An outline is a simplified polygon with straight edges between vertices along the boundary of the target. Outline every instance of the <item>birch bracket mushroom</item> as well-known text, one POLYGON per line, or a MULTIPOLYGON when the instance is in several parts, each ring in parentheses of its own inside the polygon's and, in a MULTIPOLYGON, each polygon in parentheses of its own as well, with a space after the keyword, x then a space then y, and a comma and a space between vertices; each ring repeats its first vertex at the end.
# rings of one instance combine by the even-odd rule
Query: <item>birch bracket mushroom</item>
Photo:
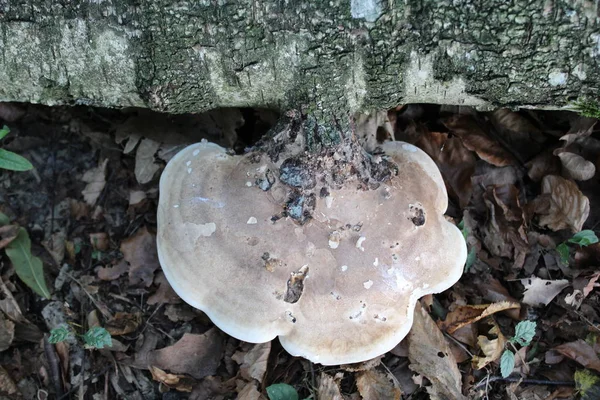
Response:
POLYGON ((344 170, 344 154, 335 152, 319 161, 327 176, 313 172, 305 161, 308 156, 272 158, 265 152, 256 151, 243 156, 232 155, 219 145, 203 142, 186 147, 167 164, 160 181, 157 245, 160 262, 168 281, 183 300, 206 313, 221 330, 241 340, 254 343, 267 342, 277 337, 288 352, 325 365, 360 362, 387 352, 403 339, 411 328, 415 304, 421 296, 446 290, 460 279, 467 253, 464 239, 460 231, 443 217, 447 207, 447 193, 439 170, 427 154, 409 143, 389 142, 382 146, 383 155, 369 156, 375 170, 383 164, 392 173, 368 184, 356 179, 337 179, 331 171, 344 170))

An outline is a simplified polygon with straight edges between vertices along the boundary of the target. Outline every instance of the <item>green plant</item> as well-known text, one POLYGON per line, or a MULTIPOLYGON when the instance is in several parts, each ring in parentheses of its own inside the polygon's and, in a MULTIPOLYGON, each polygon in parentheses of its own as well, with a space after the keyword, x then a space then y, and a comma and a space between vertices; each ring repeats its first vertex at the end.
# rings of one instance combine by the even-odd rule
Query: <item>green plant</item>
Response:
POLYGON ((112 346, 112 339, 110 333, 104 328, 97 326, 90 328, 85 334, 81 335, 76 334, 70 327, 62 325, 51 330, 49 340, 48 338, 49 343, 55 344, 66 340, 72 337, 80 337, 82 340, 85 348, 92 349, 90 348, 100 349, 112 346))
POLYGON ((277 383, 279 384, 274 384, 267 387, 266 389, 269 400, 298 400, 299 398, 298 394, 295 388, 287 384, 283 383, 277 383))
POLYGON ((511 374, 514 368, 515 362, 515 354, 517 351, 515 344, 524 347, 528 346, 531 342, 534 336, 535 336, 536 322, 532 321, 520 321, 515 328, 515 335, 509 339, 508 343, 514 351, 509 349, 505 349, 501 357, 500 365, 501 369, 501 375, 505 378, 511 374))
MULTIPOLYGON (((0 148, 0 168, 8 170, 17 171, 27 171, 33 169, 33 165, 25 158, 17 154, 0 148)), ((0 140, 4 138, 11 130, 5 125, 0 130, 0 140)))
POLYGON ((577 100, 570 105, 570 108, 574 111, 585 117, 594 118, 600 118, 600 103, 594 100, 582 98, 577 100))
POLYGON ((598 243, 599 240, 595 233, 591 230, 584 230, 577 233, 571 238, 557 246, 556 250, 559 254, 562 263, 568 266, 569 260, 569 244, 575 244, 584 247, 593 244, 598 243))
MULTIPOLYGON (((31 242, 26 230, 22 227, 17 229, 16 236, 6 245, 5 250, 6 254, 11 261, 18 277, 30 288, 35 292, 46 299, 50 299, 50 292, 45 281, 42 261, 37 257, 33 256, 31 252, 31 242)), ((0 226, 4 226, 9 224, 9 218, 0 212, 0 226)))

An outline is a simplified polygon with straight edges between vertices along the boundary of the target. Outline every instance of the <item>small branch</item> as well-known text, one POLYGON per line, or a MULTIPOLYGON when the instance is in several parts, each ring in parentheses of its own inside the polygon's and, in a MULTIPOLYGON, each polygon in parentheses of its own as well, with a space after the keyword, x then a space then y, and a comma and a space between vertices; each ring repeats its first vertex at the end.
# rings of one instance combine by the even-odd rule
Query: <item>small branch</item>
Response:
POLYGON ((523 379, 515 377, 510 377, 504 378, 500 376, 494 376, 492 377, 487 377, 483 379, 472 388, 474 389, 478 389, 490 383, 501 381, 499 382, 518 383, 536 385, 561 386, 575 386, 575 381, 555 381, 539 379, 523 379))
POLYGON ((45 335, 43 340, 44 352, 48 362, 50 370, 50 377, 54 387, 57 397, 63 396, 62 380, 61 375, 61 370, 60 361, 53 344, 49 343, 47 335, 45 335))

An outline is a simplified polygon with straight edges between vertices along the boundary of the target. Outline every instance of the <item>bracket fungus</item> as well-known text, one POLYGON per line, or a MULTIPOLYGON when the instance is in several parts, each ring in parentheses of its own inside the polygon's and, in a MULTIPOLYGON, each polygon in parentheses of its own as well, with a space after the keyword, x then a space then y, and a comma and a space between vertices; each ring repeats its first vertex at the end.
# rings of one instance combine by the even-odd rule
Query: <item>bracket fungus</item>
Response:
POLYGON ((270 158, 265 152, 255 152, 242 156, 231 155, 218 145, 203 142, 186 147, 169 162, 161 177, 157 241, 160 263, 169 282, 183 300, 206 313, 219 328, 240 340, 257 343, 269 341, 279 336, 282 345, 289 353, 326 365, 360 362, 387 352, 403 339, 411 328, 415 304, 420 297, 445 290, 459 280, 466 258, 466 245, 461 232, 443 217, 447 207, 447 193, 440 173, 434 162, 420 149, 404 142, 389 142, 382 146, 383 154, 369 157, 394 166, 394 173, 368 189, 354 181, 337 185, 328 185, 315 174, 304 173, 302 163, 270 158))

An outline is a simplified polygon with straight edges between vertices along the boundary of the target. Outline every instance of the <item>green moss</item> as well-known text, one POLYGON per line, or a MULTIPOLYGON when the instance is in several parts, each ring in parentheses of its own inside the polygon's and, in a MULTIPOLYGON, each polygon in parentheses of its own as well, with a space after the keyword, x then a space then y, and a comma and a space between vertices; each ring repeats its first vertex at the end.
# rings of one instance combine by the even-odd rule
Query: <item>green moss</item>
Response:
POLYGON ((583 98, 585 99, 579 99, 571 105, 571 108, 582 116, 592 118, 600 118, 600 103, 597 101, 583 98))
POLYGON ((597 399, 600 394, 600 378, 589 370, 579 370, 575 372, 574 377, 576 388, 580 395, 582 399, 597 399))

